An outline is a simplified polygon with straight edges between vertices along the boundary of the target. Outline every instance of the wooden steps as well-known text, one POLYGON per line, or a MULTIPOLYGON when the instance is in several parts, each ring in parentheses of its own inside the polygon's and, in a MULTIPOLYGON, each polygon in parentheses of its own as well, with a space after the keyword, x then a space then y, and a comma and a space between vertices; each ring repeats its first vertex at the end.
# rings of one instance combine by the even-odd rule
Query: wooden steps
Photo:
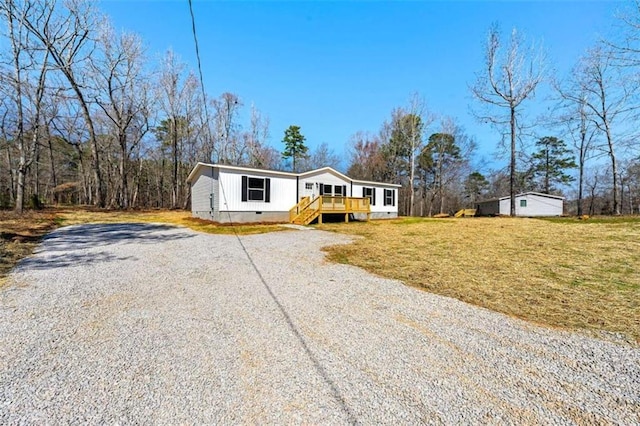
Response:
POLYGON ((466 217, 474 217, 476 214, 476 209, 460 209, 454 216, 455 218, 466 217))
POLYGON ((357 213, 365 213, 368 221, 370 216, 370 202, 369 198, 348 197, 336 196, 318 196, 312 200, 308 197, 303 197, 300 202, 289 211, 289 219, 290 223, 301 225, 308 225, 317 218, 320 224, 322 221, 322 214, 343 214, 347 223, 350 214, 357 213))

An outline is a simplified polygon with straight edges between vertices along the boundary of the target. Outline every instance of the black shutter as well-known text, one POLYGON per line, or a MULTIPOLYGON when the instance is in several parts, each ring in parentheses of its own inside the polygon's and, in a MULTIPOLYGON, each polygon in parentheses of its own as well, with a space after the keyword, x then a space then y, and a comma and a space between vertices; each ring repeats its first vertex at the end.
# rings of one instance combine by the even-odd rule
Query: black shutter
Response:
POLYGON ((343 184, 342 189, 343 187, 342 196, 345 197, 347 196, 346 189, 346 185, 344 185, 343 184))
POLYGON ((383 201, 383 205, 386 206, 387 204, 387 189, 383 189, 383 196, 384 194, 383 201))
POLYGON ((319 185, 319 195, 324 195, 324 186, 321 182, 319 185))
POLYGON ((376 201, 376 189, 375 187, 370 189, 372 189, 372 205, 374 205, 375 207, 376 201))
POLYGON ((270 178, 265 178, 265 190, 264 201, 268 203, 270 202, 270 178))
POLYGON ((242 176, 242 190, 241 199, 244 203, 245 202, 247 201, 248 177, 246 176, 242 176))
POLYGON ((396 191, 395 190, 391 190, 392 198, 392 204, 390 205, 395 206, 395 195, 396 191))
POLYGON ((364 187, 362 187, 362 197, 365 198, 366 196, 366 188, 364 187))

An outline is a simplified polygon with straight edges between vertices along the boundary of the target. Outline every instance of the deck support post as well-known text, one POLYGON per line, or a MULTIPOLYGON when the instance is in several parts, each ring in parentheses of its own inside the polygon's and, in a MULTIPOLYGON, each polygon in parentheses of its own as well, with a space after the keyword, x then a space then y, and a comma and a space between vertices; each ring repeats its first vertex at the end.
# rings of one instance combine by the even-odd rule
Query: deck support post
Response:
POLYGON ((370 213, 367 213, 367 222, 371 221, 370 220, 370 213))
POLYGON ((345 223, 348 223, 349 221, 349 213, 346 213, 345 216, 345 223))
POLYGON ((323 223, 322 220, 322 214, 319 214, 318 219, 318 224, 322 224, 323 223))

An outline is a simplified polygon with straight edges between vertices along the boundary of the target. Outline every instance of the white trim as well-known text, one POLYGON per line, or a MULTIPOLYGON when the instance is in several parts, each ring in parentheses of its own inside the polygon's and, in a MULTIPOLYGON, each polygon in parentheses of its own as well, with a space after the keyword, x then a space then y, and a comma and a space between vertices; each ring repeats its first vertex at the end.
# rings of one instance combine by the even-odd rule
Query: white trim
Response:
POLYGON ((356 184, 369 185, 384 186, 388 186, 398 188, 402 187, 402 185, 390 183, 378 182, 371 181, 357 180, 351 180, 352 182, 356 184))
MULTIPOLYGON (((520 193, 515 195, 515 198, 521 197, 529 195, 533 195, 550 198, 556 199, 565 200, 565 197, 550 194, 546 194, 532 191, 528 191, 530 192, 520 193)), ((505 197, 494 198, 483 200, 476 203, 478 204, 488 202, 498 201, 508 199, 510 199, 510 196, 503 196, 505 197)))
POLYGON ((268 174, 277 176, 296 177, 302 178, 325 172, 328 172, 333 174, 340 178, 352 183, 358 184, 382 186, 400 188, 402 185, 390 183, 369 181, 352 179, 346 175, 330 167, 325 167, 300 173, 287 172, 236 166, 198 162, 185 181, 190 184, 200 168, 205 167, 209 167, 248 173, 268 174))
POLYGON ((250 173, 268 174, 280 176, 295 177, 299 175, 297 174, 289 172, 276 171, 270 170, 228 165, 214 164, 198 162, 189 175, 186 180, 187 183, 190 183, 199 169, 203 167, 209 167, 236 171, 250 173))

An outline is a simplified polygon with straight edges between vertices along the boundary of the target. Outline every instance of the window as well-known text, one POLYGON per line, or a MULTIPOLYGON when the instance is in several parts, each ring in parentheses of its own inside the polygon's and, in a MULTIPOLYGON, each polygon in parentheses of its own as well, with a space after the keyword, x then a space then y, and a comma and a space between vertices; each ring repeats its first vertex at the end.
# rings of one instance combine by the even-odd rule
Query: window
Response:
POLYGON ((242 202, 251 201, 259 201, 270 202, 270 178, 256 178, 254 177, 242 176, 242 202))
POLYGON ((264 201, 264 194, 265 184, 264 179, 254 178, 248 178, 248 201, 264 201))
POLYGON ((308 190, 313 190, 313 183, 308 182, 306 183, 305 184, 305 189, 308 190))
POLYGON ((520 200, 520 207, 527 207, 527 200, 520 200))
POLYGON ((343 187, 341 186, 336 185, 334 188, 334 195, 337 196, 343 196, 343 187))
POLYGON ((370 199, 370 203, 371 205, 375 205, 375 192, 376 194, 375 188, 369 187, 363 187, 363 198, 368 198, 370 199))
POLYGON ((391 206, 395 206, 395 191, 391 189, 385 189, 384 192, 384 204, 385 206, 389 205, 391 206))

